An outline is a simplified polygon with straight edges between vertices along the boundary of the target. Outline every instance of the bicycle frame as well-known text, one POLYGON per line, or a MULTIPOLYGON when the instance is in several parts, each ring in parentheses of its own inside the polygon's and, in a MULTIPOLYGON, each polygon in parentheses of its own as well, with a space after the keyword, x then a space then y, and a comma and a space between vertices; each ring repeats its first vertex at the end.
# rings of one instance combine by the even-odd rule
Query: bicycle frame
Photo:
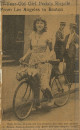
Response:
MULTIPOLYGON (((42 92, 44 97, 43 97, 40 99, 38 99, 38 103, 48 102, 46 103, 50 102, 51 99, 52 101, 52 106, 50 103, 51 107, 55 104, 56 106, 60 107, 66 104, 69 98, 70 92, 69 93, 70 89, 71 84, 70 86, 69 82, 67 82, 67 90, 66 92, 64 85, 65 85, 64 83, 61 87, 61 81, 58 80, 60 80, 59 76, 66 76, 63 74, 58 74, 54 73, 56 74, 52 77, 51 78, 53 79, 50 79, 50 83, 51 91, 55 93, 52 94, 52 97, 50 97, 50 94, 49 96, 47 92, 48 97, 44 95, 43 89, 39 86, 36 85, 38 84, 39 84, 38 80, 35 80, 38 82, 36 82, 37 84, 35 84, 34 80, 36 79, 36 76, 38 76, 38 74, 34 76, 30 75, 26 75, 28 76, 25 78, 23 78, 23 82, 21 78, 21 83, 20 83, 15 91, 13 99, 13 109, 15 114, 18 119, 22 120, 28 117, 32 109, 32 107, 38 108, 37 107, 35 93, 33 92, 37 92, 41 91, 42 92), (18 97, 21 96, 21 95, 18 95, 18 93, 21 89, 22 91, 21 90, 22 94, 22 97, 20 99, 21 102, 20 103, 22 102, 21 106, 21 108, 19 103, 19 107, 17 106, 19 99, 18 97), (25 105, 25 101, 26 103, 27 111, 25 115, 24 110, 23 112, 23 116, 22 113, 23 107, 24 109, 23 101, 25 105), (36 91, 34 90, 35 86, 38 90, 39 88, 39 91, 36 91), (55 83, 57 79, 58 83, 57 85, 57 82, 55 87, 54 81, 55 83), (23 91, 23 86, 24 84, 25 91, 23 91), (56 87, 56 92, 54 92, 54 88, 56 87), (60 89, 59 91, 59 87, 60 85, 60 89), (27 99, 26 97, 27 94, 27 99), (64 100, 63 98, 64 95, 64 100), (63 91, 62 89, 63 87, 63 91), (30 103, 29 101, 30 99, 30 103), (19 108, 19 112, 18 110, 19 108), (22 110, 21 109, 22 107, 22 110)), ((55 62, 59 62, 59 61, 50 61, 45 63, 49 63, 54 64, 54 62, 57 63, 55 62)), ((25 63, 23 64, 21 64, 28 67, 32 67, 32 65, 30 66, 25 63)), ((34 65, 33 65, 34 67, 36 66, 34 65)), ((46 62, 41 62, 44 63, 46 62)), ((38 78, 40 77, 37 77, 37 79, 38 78)), ((67 81, 66 78, 65 80, 67 81)), ((37 64, 38 66, 38 63, 37 64)))

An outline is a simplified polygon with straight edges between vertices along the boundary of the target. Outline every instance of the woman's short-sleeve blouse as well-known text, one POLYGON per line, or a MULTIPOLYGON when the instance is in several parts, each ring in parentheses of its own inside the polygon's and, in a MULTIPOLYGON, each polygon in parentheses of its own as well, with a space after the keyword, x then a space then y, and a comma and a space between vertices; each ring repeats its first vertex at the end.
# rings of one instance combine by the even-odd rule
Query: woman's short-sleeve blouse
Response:
POLYGON ((46 55, 46 52, 45 54, 47 47, 47 43, 49 40, 47 33, 45 32, 40 35, 37 33, 33 31, 30 36, 30 40, 32 51, 31 57, 29 63, 32 64, 36 62, 40 62, 40 61, 44 60, 44 59, 46 55))
MULTIPOLYGON (((51 40, 48 35, 47 32, 45 32, 39 35, 39 34, 33 31, 30 36, 31 45, 33 50, 36 48, 37 49, 39 48, 46 49, 47 43, 47 42, 51 40)), ((40 50, 38 50, 38 51, 39 51, 40 50)))

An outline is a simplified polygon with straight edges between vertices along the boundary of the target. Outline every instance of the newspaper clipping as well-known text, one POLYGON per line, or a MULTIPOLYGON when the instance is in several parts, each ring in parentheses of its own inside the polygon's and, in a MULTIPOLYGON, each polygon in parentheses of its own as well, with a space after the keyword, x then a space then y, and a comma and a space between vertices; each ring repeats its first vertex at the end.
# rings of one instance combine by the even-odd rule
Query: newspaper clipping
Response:
POLYGON ((80 21, 79 7, 80 5, 79 0, 0 0, 0 129, 3 130, 80 130, 80 103, 79 76, 79 43, 80 21))

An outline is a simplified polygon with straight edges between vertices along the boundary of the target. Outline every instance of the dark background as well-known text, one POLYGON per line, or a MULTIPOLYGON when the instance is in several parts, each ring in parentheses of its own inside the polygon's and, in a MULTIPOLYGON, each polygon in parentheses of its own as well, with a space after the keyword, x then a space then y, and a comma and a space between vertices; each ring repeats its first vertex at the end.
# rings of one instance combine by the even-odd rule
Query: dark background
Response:
POLYGON ((25 16, 19 16, 21 15, 17 16, 13 15, 8 16, 7 15, 3 16, 3 30, 2 35, 3 33, 2 44, 3 56, 3 60, 7 60, 6 61, 3 65, 6 65, 4 64, 8 65, 8 62, 6 62, 10 59, 16 60, 16 61, 23 55, 24 45, 24 28, 25 16))

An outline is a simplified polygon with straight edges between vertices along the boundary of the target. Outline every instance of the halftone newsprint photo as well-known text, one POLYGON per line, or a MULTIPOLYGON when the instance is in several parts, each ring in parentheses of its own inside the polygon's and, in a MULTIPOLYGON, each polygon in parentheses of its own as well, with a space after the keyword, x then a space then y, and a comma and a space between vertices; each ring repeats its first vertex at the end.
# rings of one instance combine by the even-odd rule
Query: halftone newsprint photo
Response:
POLYGON ((0 0, 0 14, 1 12, 0 21, 0 118, 1 130, 80 130, 80 114, 79 107, 80 109, 79 73, 79 40, 80 22, 79 7, 80 3, 76 0, 35 0, 0 0))

